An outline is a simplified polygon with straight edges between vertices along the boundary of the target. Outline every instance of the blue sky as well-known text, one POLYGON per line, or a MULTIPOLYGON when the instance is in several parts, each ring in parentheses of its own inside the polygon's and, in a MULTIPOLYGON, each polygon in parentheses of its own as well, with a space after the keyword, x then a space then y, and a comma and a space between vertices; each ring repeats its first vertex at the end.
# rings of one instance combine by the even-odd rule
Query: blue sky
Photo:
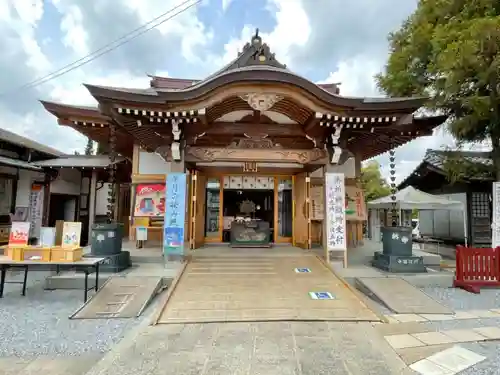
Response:
MULTIPOLYGON (((106 85, 130 87, 146 87, 149 81, 146 73, 183 78, 202 78, 215 71, 235 57, 258 27, 265 42, 269 44, 278 59, 296 72, 315 82, 341 82, 341 94, 353 96, 380 96, 372 77, 383 68, 388 53, 386 37, 414 10, 417 0, 354 0, 346 1, 334 0, 207 0, 140 37, 84 66, 46 83, 32 88, 17 89, 22 85, 76 60, 129 32, 183 1, 176 0, 31 0, 26 2, 15 0, 0 0, 0 46, 4 52, 0 57, 0 88, 11 95, 0 95, 0 113, 4 127, 66 152, 83 149, 86 140, 74 131, 57 125, 55 118, 43 110, 37 99, 44 99, 75 104, 91 105, 95 102, 82 85, 83 82, 106 85)), ((416 141, 399 149, 397 153, 402 178, 419 162, 428 147, 437 148, 450 142, 450 137, 441 133, 433 137, 416 141)), ((380 160, 384 167, 388 162, 383 155, 380 160)))

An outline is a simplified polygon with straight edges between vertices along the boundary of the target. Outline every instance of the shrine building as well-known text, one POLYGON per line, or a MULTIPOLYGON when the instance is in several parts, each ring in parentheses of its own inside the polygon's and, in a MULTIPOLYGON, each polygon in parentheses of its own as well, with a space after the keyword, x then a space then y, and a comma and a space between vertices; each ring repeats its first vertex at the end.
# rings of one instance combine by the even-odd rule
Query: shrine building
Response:
MULTIPOLYGON (((324 177, 327 172, 344 172, 347 196, 346 209, 348 246, 356 246, 362 239, 362 226, 366 216, 365 204, 359 182, 361 162, 402 145, 418 137, 431 135, 434 128, 444 122, 445 116, 415 117, 414 113, 424 104, 426 98, 370 98, 341 96, 337 84, 316 84, 296 74, 281 63, 257 33, 232 62, 205 79, 199 80, 151 76, 150 87, 135 89, 85 85, 99 105, 95 108, 41 101, 45 108, 56 116, 60 125, 71 127, 106 148, 109 153, 127 158, 132 161, 132 174, 129 181, 131 190, 130 217, 122 219, 132 229, 139 224, 149 227, 148 240, 155 236, 161 241, 161 223, 165 205, 164 194, 166 175, 173 172, 186 172, 188 181, 185 239, 192 249, 199 248, 208 243, 232 242, 231 224, 240 214, 265 223, 271 243, 289 243, 303 248, 324 245, 324 177)), ((243 242, 260 241, 244 233, 239 233, 243 242)))

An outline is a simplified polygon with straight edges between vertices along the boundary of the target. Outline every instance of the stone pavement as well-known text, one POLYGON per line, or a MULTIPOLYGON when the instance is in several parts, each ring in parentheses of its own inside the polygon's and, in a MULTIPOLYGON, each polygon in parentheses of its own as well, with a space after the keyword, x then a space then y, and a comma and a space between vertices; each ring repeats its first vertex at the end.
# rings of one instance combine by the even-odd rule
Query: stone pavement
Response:
POLYGON ((312 253, 301 251, 281 257, 281 252, 260 253, 235 252, 231 254, 215 256, 194 256, 179 280, 157 323, 249 322, 260 321, 290 321, 295 320, 316 321, 380 321, 380 317, 367 307, 353 291, 312 253), (314 292, 322 292, 328 299, 312 298, 310 294, 314 292), (303 269, 310 272, 296 272, 303 269))
POLYGON ((266 322, 264 323, 217 323, 195 324, 174 324, 145 327, 136 335, 119 344, 120 349, 108 354, 106 358, 90 371, 87 375, 168 375, 172 374, 195 375, 260 375, 298 375, 384 375, 393 374, 398 375, 413 374, 382 337, 377 334, 370 323, 299 322, 266 322))
POLYGON ((408 282, 400 278, 357 278, 356 281, 361 287, 366 289, 385 305, 389 307, 391 310, 401 314, 406 314, 413 313, 418 314, 422 313, 433 314, 453 314, 452 310, 436 301, 408 282))
POLYGON ((0 375, 85 375, 102 357, 101 353, 76 356, 59 357, 45 356, 22 358, 5 357, 0 358, 0 375))

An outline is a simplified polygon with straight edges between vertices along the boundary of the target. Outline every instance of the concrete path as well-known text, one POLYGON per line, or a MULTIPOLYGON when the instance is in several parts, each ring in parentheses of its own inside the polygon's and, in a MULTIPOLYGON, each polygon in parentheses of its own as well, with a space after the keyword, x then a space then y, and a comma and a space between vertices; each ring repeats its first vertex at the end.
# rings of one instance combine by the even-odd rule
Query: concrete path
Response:
POLYGON ((141 277, 127 276, 125 277, 111 277, 105 285, 78 311, 71 317, 74 319, 97 319, 120 318, 131 318, 138 317, 160 289, 162 285, 162 280, 158 277, 141 277))
POLYGON ((384 304, 393 311, 399 314, 453 314, 452 310, 436 301, 403 279, 397 278, 357 278, 356 281, 360 287, 369 291, 384 304))
POLYGON ((102 357, 101 353, 76 356, 60 357, 42 356, 31 358, 0 357, 0 375, 85 375, 102 357))
POLYGON ((90 371, 87 375, 168 375, 172 374, 195 375, 295 375, 387 375, 391 374, 400 375, 413 374, 380 335, 376 334, 371 323, 293 322, 267 322, 265 323, 228 323, 159 325, 145 328, 138 334, 126 339, 121 343, 118 351, 109 353, 106 358, 90 371))
POLYGON ((313 254, 306 252, 285 256, 274 256, 269 251, 269 255, 263 254, 242 255, 238 253, 215 257, 196 257, 188 264, 163 312, 159 318, 157 323, 192 323, 215 322, 271 321, 306 320, 333 321, 380 321, 379 317, 362 302, 355 293, 337 277, 313 254), (309 272, 296 272, 300 269, 309 272), (322 293, 318 296, 313 292, 322 293), (328 298, 321 299, 322 295, 328 298))

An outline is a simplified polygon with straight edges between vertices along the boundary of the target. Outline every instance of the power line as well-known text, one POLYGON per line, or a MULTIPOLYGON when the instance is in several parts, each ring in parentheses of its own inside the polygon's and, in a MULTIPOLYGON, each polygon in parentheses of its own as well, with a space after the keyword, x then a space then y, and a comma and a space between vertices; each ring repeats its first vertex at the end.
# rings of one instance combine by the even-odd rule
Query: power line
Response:
MULTIPOLYGON (((36 87, 50 81, 76 69, 89 63, 101 56, 110 52, 131 41, 170 20, 198 4, 203 0, 197 0, 186 7, 176 11, 178 9, 191 2, 193 0, 185 0, 185 1, 172 8, 144 24, 119 38, 105 45, 83 57, 71 63, 64 66, 57 70, 42 77, 36 79, 17 88, 11 91, 16 91, 24 89, 28 89, 36 87), (156 23, 155 22, 172 12, 176 12, 168 17, 156 23)), ((8 92, 4 92, 1 96, 8 94, 8 92)))

